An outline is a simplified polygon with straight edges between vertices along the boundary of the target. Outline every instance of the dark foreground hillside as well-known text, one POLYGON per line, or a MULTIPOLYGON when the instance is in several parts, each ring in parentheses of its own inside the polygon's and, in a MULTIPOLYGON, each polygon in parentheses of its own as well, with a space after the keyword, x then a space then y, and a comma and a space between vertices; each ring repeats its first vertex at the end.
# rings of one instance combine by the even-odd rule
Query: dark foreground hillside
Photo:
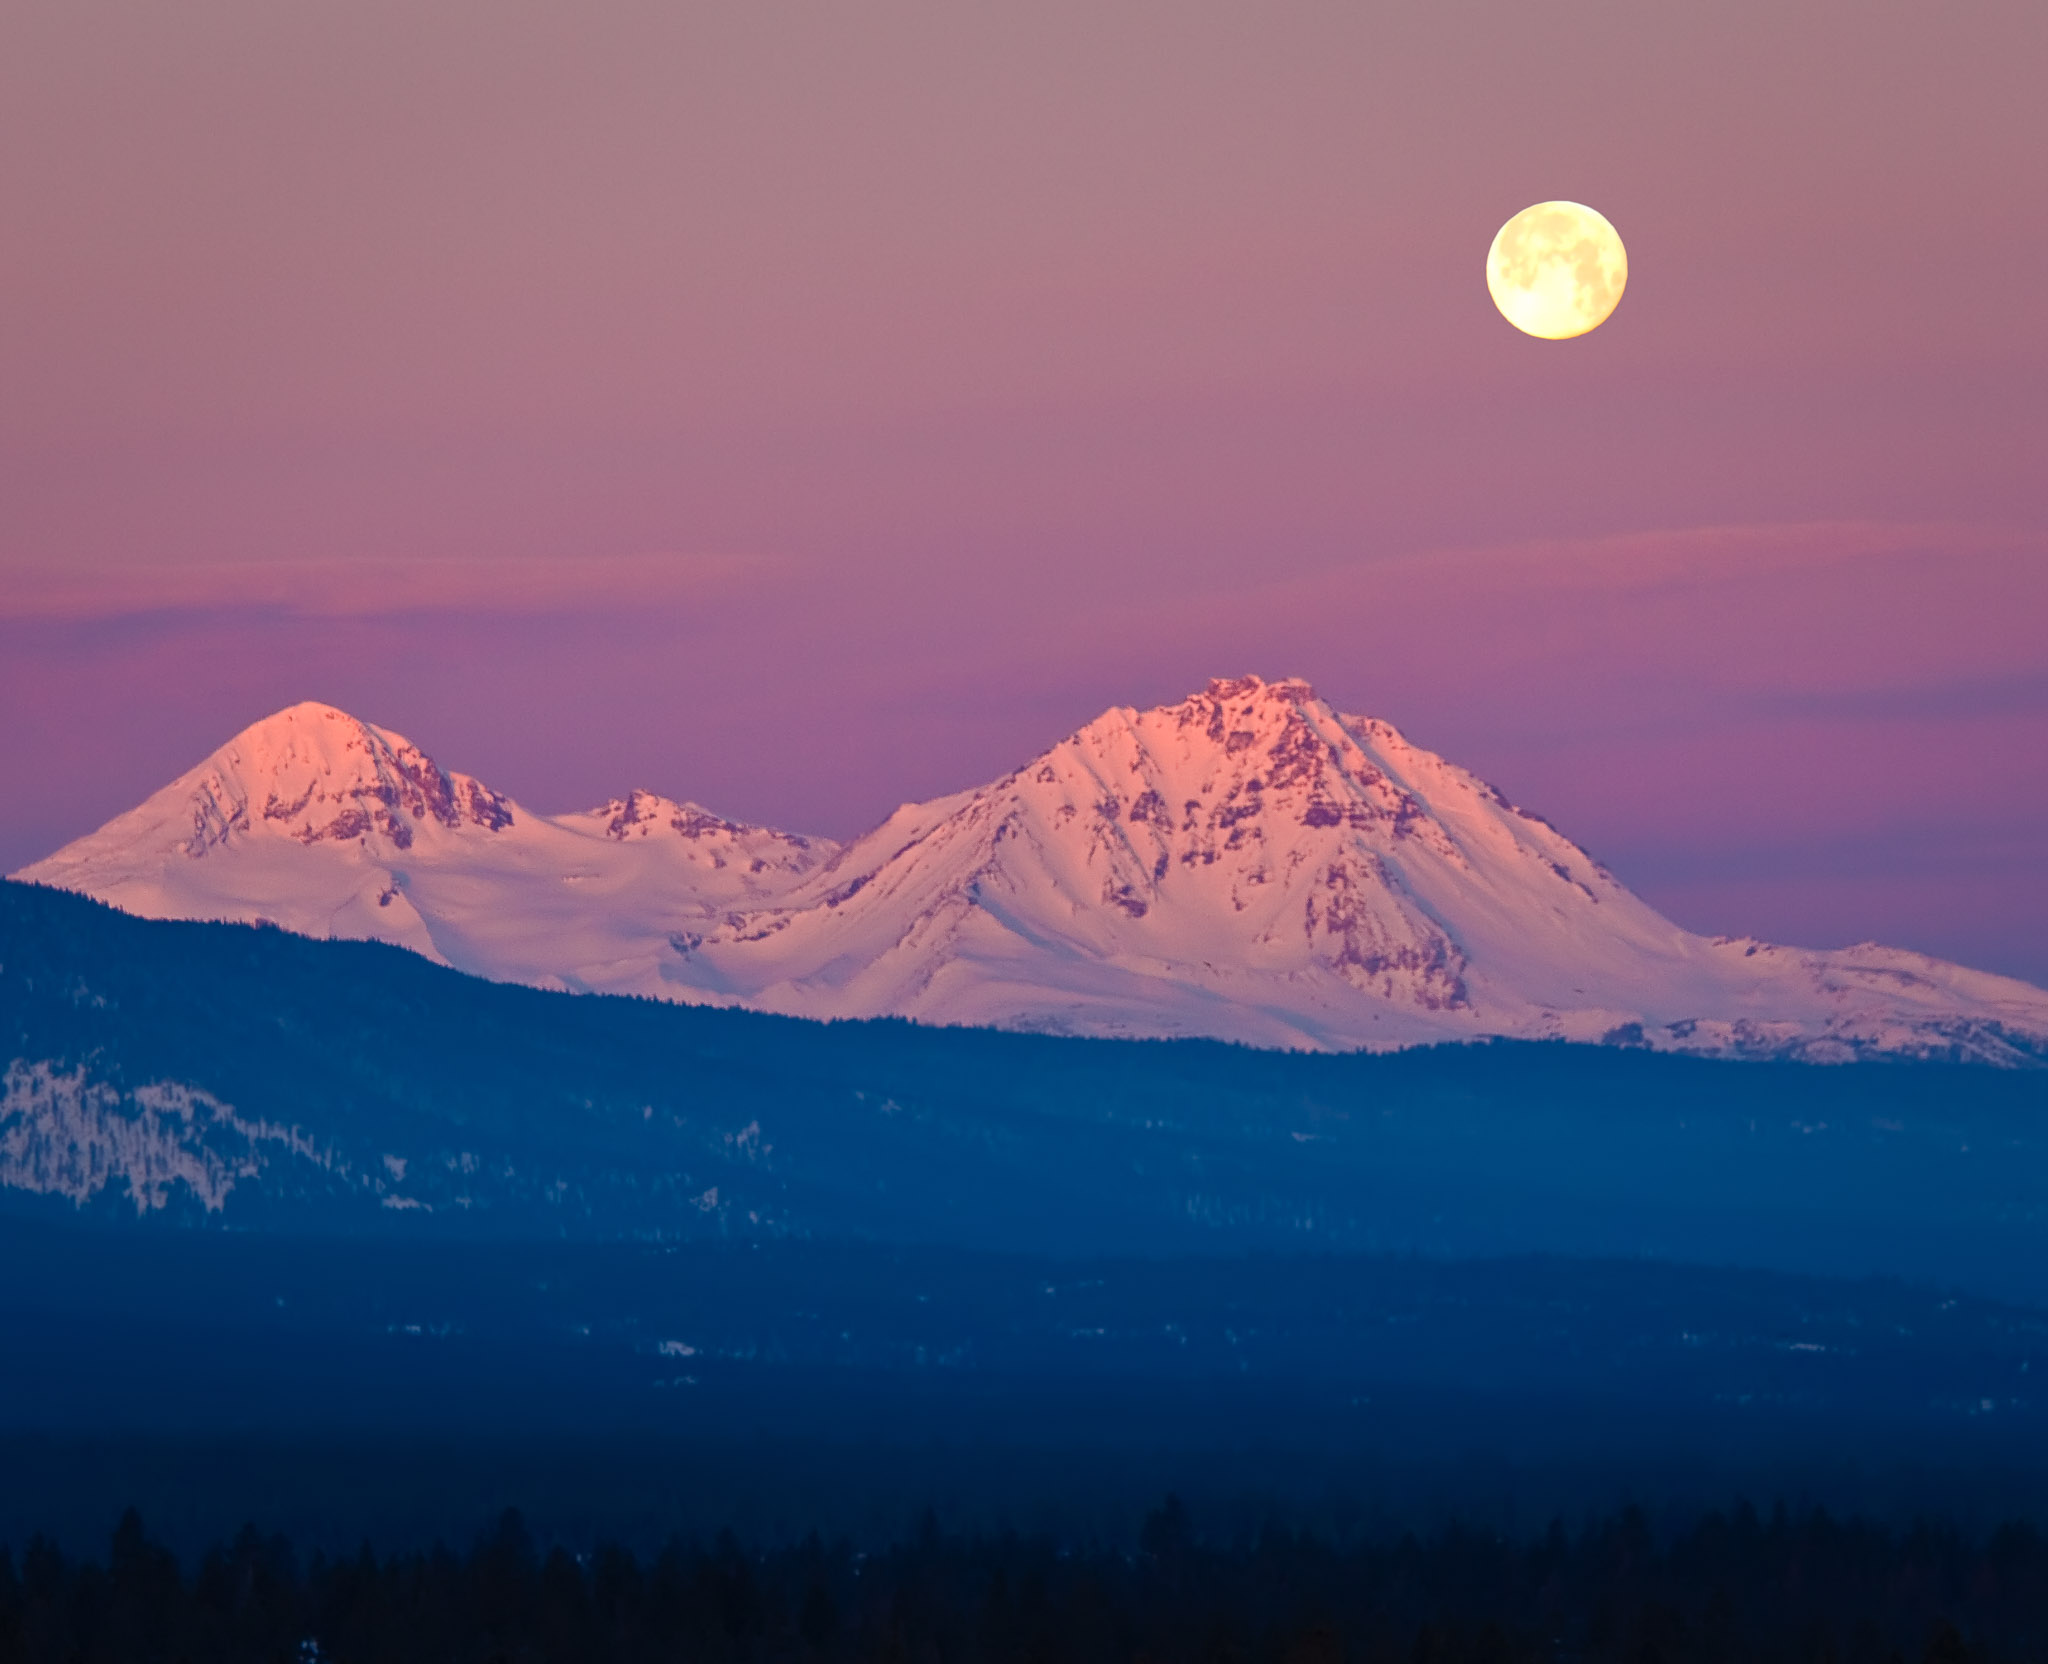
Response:
POLYGON ((2040 1659, 2048 1648, 2048 1544, 2032 1526, 2009 1525, 1981 1537, 1926 1525, 1902 1531, 1777 1508, 1764 1518, 1745 1504, 1662 1534, 1637 1510, 1522 1539, 1466 1530, 1338 1542, 1270 1527, 1233 1538, 1204 1538, 1183 1506, 1169 1498, 1128 1545, 1066 1544, 1039 1537, 946 1535, 935 1524, 874 1555, 811 1539, 762 1553, 725 1534, 711 1544, 676 1542, 646 1560, 605 1544, 581 1553, 539 1543, 509 1514, 469 1552, 299 1558, 288 1541, 248 1531, 184 1567, 151 1541, 134 1513, 122 1518, 105 1560, 79 1564, 39 1540, 0 1560, 0 1664, 145 1664, 202 1658, 218 1664, 491 1664, 638 1664, 643 1661, 938 1661, 998 1664, 1230 1664, 1463 1664, 1778 1664, 1967 1664, 2040 1659))
POLYGON ((391 949, 233 926, 144 922, 59 892, 0 886, 0 1542, 48 1531, 72 1552, 131 1500, 186 1554, 249 1517, 332 1556, 366 1535, 408 1550, 517 1503, 548 1535, 653 1548, 666 1532, 736 1525, 764 1542, 839 1533, 873 1546, 929 1502, 964 1529, 1019 1524, 1114 1535, 1169 1489, 1216 1518, 1424 1525, 1457 1514, 1514 1532, 1637 1496, 1683 1508, 1740 1493, 1802 1497, 1896 1521, 1924 1508, 1971 1522, 2043 1514, 2048 1428, 2048 1073, 1937 1064, 1745 1065, 1576 1046, 1502 1045, 1348 1057, 783 1019, 491 985, 391 949))
POLYGON ((1385 1056, 1280 1054, 1213 1044, 1073 1040, 883 1022, 831 1024, 491 985, 381 945, 311 941, 268 929, 140 921, 74 895, 0 884, 0 1061, 11 1071, 0 1126, 0 1206, 131 1223, 185 1222, 277 1232, 659 1239, 856 1239, 1067 1255, 1295 1249, 1463 1255, 1640 1255, 1832 1275, 1889 1274, 2048 1301, 2048 1072, 1934 1064, 1809 1065, 1717 1062, 1566 1044, 1450 1047, 1385 1056))

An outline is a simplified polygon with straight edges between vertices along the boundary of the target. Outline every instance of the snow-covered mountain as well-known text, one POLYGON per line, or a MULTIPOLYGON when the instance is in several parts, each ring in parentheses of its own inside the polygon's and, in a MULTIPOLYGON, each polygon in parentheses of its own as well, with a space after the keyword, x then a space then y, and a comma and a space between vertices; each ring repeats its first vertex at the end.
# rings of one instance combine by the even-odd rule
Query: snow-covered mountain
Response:
POLYGON ((553 987, 659 993, 668 934, 700 921, 706 908, 746 908, 780 894, 835 853, 836 845, 725 821, 700 808, 639 790, 583 813, 538 816, 466 776, 444 771, 408 740, 318 703, 304 703, 260 721, 134 810, 14 876, 96 896, 142 916, 270 922, 305 935, 390 941, 477 974, 553 987))
POLYGON ((1377 720, 1340 715, 1303 683, 1244 677, 1152 711, 1112 710, 999 782, 898 812, 846 847, 738 823, 641 791, 584 813, 544 817, 433 761, 406 740, 323 705, 299 705, 257 724, 138 808, 14 877, 87 893, 143 916, 269 921, 306 935, 380 938, 496 979, 826 1017, 901 1015, 931 1022, 1131 1036, 1208 1035, 1270 1046, 1379 1048, 1490 1035, 1604 1040, 1678 1050, 1838 1059, 1871 1053, 1956 1053, 2009 1062, 2048 1054, 2048 991, 1900 950, 1869 946, 1821 952, 1688 933, 1662 917, 1544 820, 1377 720))

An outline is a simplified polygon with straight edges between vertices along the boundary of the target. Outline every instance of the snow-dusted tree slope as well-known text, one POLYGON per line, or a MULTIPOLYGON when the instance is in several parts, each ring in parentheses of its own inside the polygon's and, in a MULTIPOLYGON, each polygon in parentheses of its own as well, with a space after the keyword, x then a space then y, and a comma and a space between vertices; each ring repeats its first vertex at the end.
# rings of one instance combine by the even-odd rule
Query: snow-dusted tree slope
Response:
POLYGON ((1208 1035, 1273 1046, 1370 1049, 1485 1035, 1611 1040, 1673 1049, 1841 1059, 1872 1052, 1961 1054, 2011 1062, 2048 1054, 2048 991, 1877 945, 1818 952, 1689 934, 1658 914, 1550 825, 1379 721, 1339 714, 1303 683, 1242 677, 1154 711, 1112 710, 998 782, 900 811, 846 847, 731 821, 642 791, 585 813, 543 817, 436 763, 404 739, 323 705, 301 704, 257 724, 142 805, 15 877, 83 892, 144 916, 268 921, 306 935, 380 938, 494 979, 827 1017, 898 1014, 930 1022, 1114 1035, 1208 1035))

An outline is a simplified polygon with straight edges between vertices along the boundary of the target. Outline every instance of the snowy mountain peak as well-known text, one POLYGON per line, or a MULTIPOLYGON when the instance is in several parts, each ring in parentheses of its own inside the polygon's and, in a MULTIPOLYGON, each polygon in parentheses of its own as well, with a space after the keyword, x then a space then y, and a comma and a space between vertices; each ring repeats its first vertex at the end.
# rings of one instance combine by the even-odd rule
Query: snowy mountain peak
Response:
POLYGON ((1629 926, 1656 941, 1676 934, 1566 840, 1465 772, 1407 744, 1388 724, 1339 714, 1304 681, 1239 677, 1155 710, 1113 709, 991 787, 898 814, 770 911, 723 920, 673 973, 680 980, 801 1011, 850 1000, 916 1015, 942 1003, 967 1020, 1144 1031, 1145 1021, 1095 1009, 1088 992, 1108 980, 1137 979, 1122 997, 1145 998, 1164 985, 1201 993, 1194 1031, 1274 1038, 1270 1002, 1288 1006, 1291 1037, 1333 1044, 1343 1031, 1396 1039, 1481 1017, 1475 953, 1528 926, 1556 952, 1629 926), (1028 947, 1062 962, 1055 988, 1019 992, 1007 966, 1028 947))
POLYGON ((452 830, 467 825, 496 833, 513 823, 508 801, 466 776, 448 774, 403 736, 373 727, 331 706, 305 701, 249 726, 178 784, 188 795, 193 826, 185 851, 194 857, 237 836, 278 835, 306 845, 377 838, 400 850, 410 848, 418 832, 430 825, 452 830))
MULTIPOLYGON (((1150 790, 1175 783, 1197 794, 1179 801, 1177 813, 1161 814, 1168 804, 1141 795, 1124 810, 1131 818, 1192 832, 1198 821, 1224 837, 1223 847, 1233 850, 1266 838, 1268 827, 1291 817, 1304 827, 1381 828, 1391 838, 1421 835, 1431 826, 1430 815, 1404 782, 1419 758, 1441 772, 1448 765, 1410 746, 1392 727, 1375 719, 1344 716, 1318 697, 1307 682, 1294 679, 1271 683, 1250 676, 1211 682, 1203 693, 1143 713, 1123 707, 1097 719, 1038 762, 1036 773, 1059 775, 1061 754, 1113 761, 1131 775, 1144 774, 1150 790)), ((1446 841, 1441 852, 1455 860, 1457 851, 1446 841)))
POLYGON ((900 810, 846 847, 729 819, 643 788, 579 814, 540 816, 437 764, 407 740, 323 705, 297 705, 253 726, 139 808, 16 876, 85 892, 148 916, 266 919, 309 934, 378 937, 501 980, 746 1006, 812 1017, 906 1016, 927 1021, 1122 1035, 1208 1035, 1266 1045, 1375 1048, 1490 1035, 1576 1039, 1707 1052, 1824 1058, 1927 1052, 2015 1061, 2048 1056, 2048 992, 1899 950, 1864 947, 1820 952, 1690 934, 1657 913, 1542 818, 1376 719, 1340 713, 1303 680, 1241 676, 1150 710, 1114 708, 992 784, 900 810))
POLYGON ((637 788, 622 799, 614 799, 588 812, 588 819, 603 819, 605 836, 616 841, 666 834, 694 841, 741 841, 760 836, 788 844, 793 849, 834 848, 829 842, 728 820, 694 803, 674 800, 645 788, 637 788))
POLYGON ((732 870, 749 894, 808 873, 829 860, 839 847, 831 841, 728 820, 690 801, 678 801, 646 789, 636 789, 623 798, 613 799, 581 815, 559 817, 558 825, 597 828, 605 839, 618 844, 651 843, 669 848, 683 859, 715 872, 732 870))

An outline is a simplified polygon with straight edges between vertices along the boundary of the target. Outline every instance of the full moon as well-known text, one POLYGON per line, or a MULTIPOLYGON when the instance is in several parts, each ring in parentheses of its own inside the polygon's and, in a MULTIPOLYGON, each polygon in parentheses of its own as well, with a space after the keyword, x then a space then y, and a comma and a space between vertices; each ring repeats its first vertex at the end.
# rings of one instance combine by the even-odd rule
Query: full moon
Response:
POLYGON ((1557 340, 1583 335, 1607 320, 1621 299, 1628 275, 1625 248, 1611 223, 1595 210, 1570 201, 1550 201, 1527 207, 1502 226, 1493 241, 1487 260, 1487 286, 1500 312, 1516 328, 1534 337, 1557 340))

